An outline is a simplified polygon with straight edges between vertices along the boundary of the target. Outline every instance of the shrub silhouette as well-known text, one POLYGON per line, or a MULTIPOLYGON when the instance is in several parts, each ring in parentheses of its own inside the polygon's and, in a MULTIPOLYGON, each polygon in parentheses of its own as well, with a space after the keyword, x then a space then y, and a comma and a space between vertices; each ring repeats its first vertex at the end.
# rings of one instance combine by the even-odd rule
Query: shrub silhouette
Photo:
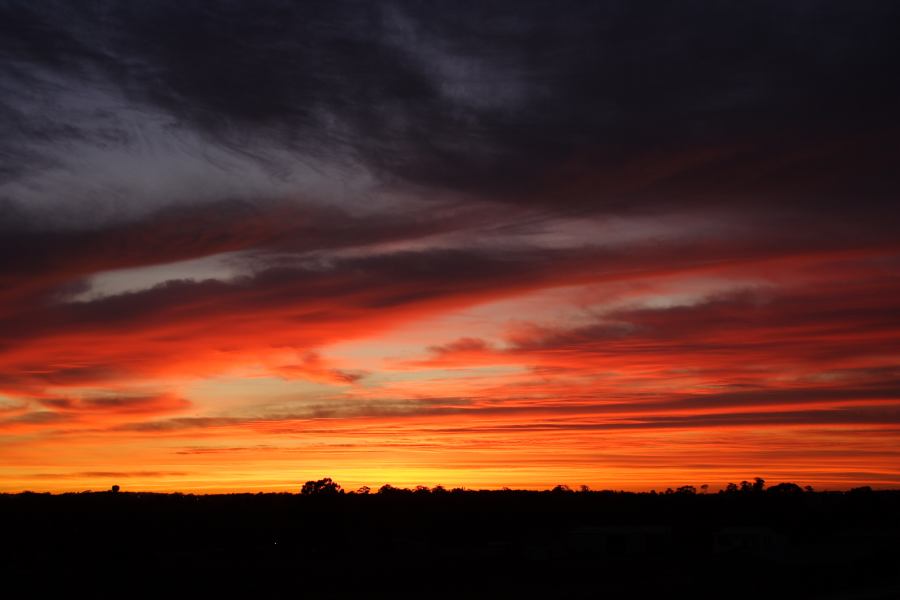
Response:
POLYGON ((802 493, 803 489, 797 484, 790 482, 783 482, 770 487, 767 490, 767 492, 774 493, 802 493))

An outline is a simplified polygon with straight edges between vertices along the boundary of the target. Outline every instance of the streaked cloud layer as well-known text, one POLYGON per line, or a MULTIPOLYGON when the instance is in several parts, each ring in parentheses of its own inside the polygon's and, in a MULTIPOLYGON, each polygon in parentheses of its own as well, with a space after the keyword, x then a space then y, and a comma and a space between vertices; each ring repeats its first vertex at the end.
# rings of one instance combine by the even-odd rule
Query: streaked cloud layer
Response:
POLYGON ((545 487, 561 483, 632 489, 706 483, 713 487, 755 476, 832 488, 900 485, 900 261, 897 158, 900 9, 883 2, 754 3, 750 4, 573 3, 563 11, 552 3, 184 2, 0 2, 0 490, 98 488, 119 477, 134 489, 199 490, 292 489, 304 480, 329 474, 346 486, 392 484, 545 487))

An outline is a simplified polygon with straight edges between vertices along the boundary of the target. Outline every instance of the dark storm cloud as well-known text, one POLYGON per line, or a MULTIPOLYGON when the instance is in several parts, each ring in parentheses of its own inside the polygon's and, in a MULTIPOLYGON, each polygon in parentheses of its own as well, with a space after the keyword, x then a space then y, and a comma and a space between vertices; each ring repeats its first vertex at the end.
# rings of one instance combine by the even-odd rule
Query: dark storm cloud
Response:
POLYGON ((353 216, 338 208, 270 202, 259 204, 240 201, 223 200, 202 206, 178 206, 158 210, 136 223, 107 225, 86 231, 40 231, 40 224, 0 223, 0 276, 21 276, 37 271, 47 274, 66 270, 69 277, 101 270, 131 267, 182 260, 224 252, 259 248, 274 252, 303 252, 416 238, 463 226, 467 221, 466 214, 452 215, 437 222, 433 215, 418 214, 353 216))
POLYGON ((3 2, 0 6, 0 56, 4 69, 0 118, 4 177, 10 178, 46 160, 25 139, 116 138, 118 132, 57 122, 50 112, 23 112, 22 101, 92 88, 114 89, 136 107, 151 107, 173 117, 174 128, 200 132, 212 143, 266 162, 272 147, 338 160, 357 160, 386 181, 414 183, 494 199, 552 206, 557 209, 619 210, 722 201, 750 206, 788 202, 829 214, 851 200, 860 217, 896 218, 891 204, 898 189, 892 158, 897 153, 895 107, 900 99, 895 57, 900 55, 899 8, 888 2, 754 2, 742 3, 574 2, 561 7, 552 2, 398 3, 193 2, 159 0, 144 2, 3 2))

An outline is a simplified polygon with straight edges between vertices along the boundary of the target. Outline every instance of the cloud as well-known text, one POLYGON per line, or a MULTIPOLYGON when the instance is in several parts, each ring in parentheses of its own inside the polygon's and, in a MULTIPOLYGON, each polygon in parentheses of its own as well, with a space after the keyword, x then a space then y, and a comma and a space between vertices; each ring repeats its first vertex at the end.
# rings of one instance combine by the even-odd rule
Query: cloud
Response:
MULTIPOLYGON (((502 2, 465 7, 447 4, 427 8, 391 3, 374 6, 352 1, 330 3, 327 8, 273 3, 237 2, 224 7, 156 0, 136 6, 90 2, 75 10, 63 4, 10 3, 3 7, 4 39, 6 129, 15 134, 4 155, 13 179, 49 152, 34 140, 118 147, 117 161, 138 144, 133 123, 155 123, 153 136, 190 142, 196 180, 241 182, 214 166, 232 159, 256 196, 278 189, 291 172, 315 173, 303 165, 339 165, 371 174, 378 181, 407 184, 559 210, 632 211, 673 204, 715 205, 727 193, 731 204, 777 209, 785 203, 833 216, 848 199, 870 226, 896 213, 889 208, 897 183, 889 157, 897 152, 891 127, 900 87, 885 75, 898 51, 892 25, 897 9, 882 4, 829 2, 787 7, 776 2, 736 9, 576 3, 564 12, 543 2, 520 2, 514 16, 502 2), (66 100, 27 112, 21 107, 38 94, 66 100)), ((101 163, 94 163, 90 176, 97 179, 101 163)))
POLYGON ((366 373, 358 370, 354 371, 340 369, 328 366, 326 361, 316 352, 306 352, 297 363, 281 364, 276 366, 273 371, 283 377, 290 378, 300 376, 315 381, 322 381, 343 384, 350 384, 355 383, 365 377, 366 373))
POLYGON ((147 413, 154 414, 180 411, 191 404, 185 399, 166 394, 150 396, 106 396, 75 398, 40 398, 37 403, 50 409, 60 412, 118 414, 135 414, 147 413))
POLYGON ((160 432, 188 430, 192 429, 225 427, 247 423, 246 419, 233 418, 193 417, 183 417, 163 420, 134 422, 113 426, 111 431, 134 432, 160 432))
MULTIPOLYGON (((844 264, 845 274, 836 284, 835 270, 812 281, 716 294, 685 304, 656 307, 623 306, 607 310, 587 324, 571 329, 522 322, 511 329, 506 345, 494 348, 484 341, 465 338, 429 349, 432 356, 418 363, 424 366, 445 366, 533 361, 534 366, 588 368, 627 366, 630 361, 647 366, 657 357, 661 364, 711 370, 722 364, 724 369, 757 368, 767 364, 784 368, 801 366, 821 368, 844 364, 853 358, 883 360, 891 356, 900 328, 895 305, 896 278, 870 278, 863 263, 844 264)), ((652 290, 646 295, 654 300, 652 290)))
MULTIPOLYGON (((192 406, 189 401, 172 393, 139 396, 135 395, 113 395, 109 394, 62 397, 45 395, 42 388, 35 388, 23 396, 33 402, 24 412, 0 420, 0 431, 10 434, 25 432, 35 433, 61 430, 76 431, 100 427, 109 427, 138 418, 157 418, 188 410, 192 406)), ((65 386, 59 386, 60 390, 73 391, 65 386)), ((101 385, 108 381, 101 380, 101 385)))

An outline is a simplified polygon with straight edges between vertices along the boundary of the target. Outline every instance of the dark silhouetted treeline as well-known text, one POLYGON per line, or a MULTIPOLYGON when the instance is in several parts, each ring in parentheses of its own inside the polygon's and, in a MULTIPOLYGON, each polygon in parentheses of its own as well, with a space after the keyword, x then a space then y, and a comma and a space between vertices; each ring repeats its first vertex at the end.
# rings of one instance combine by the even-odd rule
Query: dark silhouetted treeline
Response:
POLYGON ((421 487, 411 490, 384 486, 378 490, 347 491, 328 478, 298 486, 298 493, 198 495, 119 491, 54 494, 26 493, 0 495, 4 526, 0 573, 5 583, 30 585, 30 598, 73 590, 93 590, 94 595, 176 597, 221 594, 261 597, 309 598, 358 596, 381 597, 521 597, 900 598, 900 492, 861 488, 846 492, 814 492, 789 483, 766 487, 762 479, 729 486, 721 492, 703 493, 690 485, 658 493, 572 490, 562 485, 548 491, 478 491, 421 487))

